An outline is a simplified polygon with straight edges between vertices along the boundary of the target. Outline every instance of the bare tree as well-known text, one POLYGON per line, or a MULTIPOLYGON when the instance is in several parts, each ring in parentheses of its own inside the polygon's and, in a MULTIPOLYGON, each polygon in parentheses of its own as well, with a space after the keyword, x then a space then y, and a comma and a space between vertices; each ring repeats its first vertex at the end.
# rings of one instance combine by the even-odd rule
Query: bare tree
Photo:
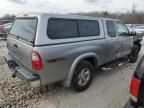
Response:
POLYGON ((134 16, 137 12, 137 5, 134 3, 132 6, 132 14, 134 14, 134 16))

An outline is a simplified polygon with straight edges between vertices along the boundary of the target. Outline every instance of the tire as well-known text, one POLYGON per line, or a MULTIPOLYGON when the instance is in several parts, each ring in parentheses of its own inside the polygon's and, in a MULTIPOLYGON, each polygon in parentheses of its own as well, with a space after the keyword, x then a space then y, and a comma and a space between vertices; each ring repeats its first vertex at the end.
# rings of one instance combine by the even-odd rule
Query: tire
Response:
POLYGON ((137 60, 139 53, 139 46, 138 45, 134 45, 134 46, 131 53, 128 57, 129 62, 131 63, 135 63, 137 60))
POLYGON ((94 68, 92 64, 90 62, 86 61, 82 61, 77 67, 73 76, 72 81, 72 86, 75 91, 80 92, 84 91, 85 90, 89 87, 91 83, 93 78, 94 68))

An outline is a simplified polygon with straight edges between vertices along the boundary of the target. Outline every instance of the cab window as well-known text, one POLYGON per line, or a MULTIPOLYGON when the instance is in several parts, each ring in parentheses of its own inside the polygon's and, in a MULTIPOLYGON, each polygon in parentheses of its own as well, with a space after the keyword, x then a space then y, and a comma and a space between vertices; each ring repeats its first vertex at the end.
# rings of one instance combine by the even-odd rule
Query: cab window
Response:
POLYGON ((106 21, 107 32, 108 36, 112 37, 116 37, 116 34, 115 25, 113 21, 106 21))

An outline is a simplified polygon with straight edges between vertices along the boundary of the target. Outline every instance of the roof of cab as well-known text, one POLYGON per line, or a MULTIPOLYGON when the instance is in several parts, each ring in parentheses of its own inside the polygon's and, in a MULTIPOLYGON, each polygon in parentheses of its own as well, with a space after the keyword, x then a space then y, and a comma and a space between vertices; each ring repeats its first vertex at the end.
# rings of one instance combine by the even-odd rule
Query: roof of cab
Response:
POLYGON ((119 21, 119 20, 111 18, 95 17, 89 16, 78 15, 68 14, 56 14, 42 13, 37 13, 31 12, 33 13, 23 13, 16 16, 17 17, 38 17, 45 16, 57 18, 65 18, 78 19, 91 19, 89 20, 96 19, 100 19, 111 20, 115 20, 119 21))

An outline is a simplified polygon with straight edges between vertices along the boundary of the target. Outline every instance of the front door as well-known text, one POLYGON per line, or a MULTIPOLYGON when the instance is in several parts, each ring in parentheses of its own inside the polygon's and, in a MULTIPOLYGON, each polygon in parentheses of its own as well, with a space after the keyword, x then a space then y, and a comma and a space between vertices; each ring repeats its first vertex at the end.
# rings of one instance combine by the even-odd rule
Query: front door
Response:
POLYGON ((129 32, 127 28, 124 23, 123 23, 119 21, 116 22, 117 33, 120 38, 119 38, 121 42, 121 56, 125 56, 131 53, 131 52, 133 45, 133 37, 129 35, 129 32))
POLYGON ((105 31, 106 43, 106 49, 105 47, 106 53, 106 57, 105 62, 109 62, 116 59, 121 56, 120 49, 121 51, 121 43, 119 39, 119 36, 117 36, 116 31, 115 25, 115 21, 111 20, 105 20, 104 23, 105 27, 105 31))

